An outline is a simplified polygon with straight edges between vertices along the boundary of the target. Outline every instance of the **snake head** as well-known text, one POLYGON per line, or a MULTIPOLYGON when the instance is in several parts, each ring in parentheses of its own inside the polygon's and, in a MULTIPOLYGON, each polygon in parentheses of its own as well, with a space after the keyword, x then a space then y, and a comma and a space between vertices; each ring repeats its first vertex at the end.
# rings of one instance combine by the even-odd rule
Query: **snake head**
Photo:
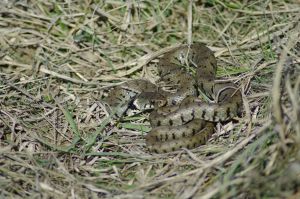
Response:
POLYGON ((142 92, 141 94, 137 95, 135 99, 133 100, 132 105, 134 105, 134 108, 142 111, 143 110, 152 109, 156 107, 160 107, 165 105, 166 103, 165 97, 163 96, 158 92, 142 92))

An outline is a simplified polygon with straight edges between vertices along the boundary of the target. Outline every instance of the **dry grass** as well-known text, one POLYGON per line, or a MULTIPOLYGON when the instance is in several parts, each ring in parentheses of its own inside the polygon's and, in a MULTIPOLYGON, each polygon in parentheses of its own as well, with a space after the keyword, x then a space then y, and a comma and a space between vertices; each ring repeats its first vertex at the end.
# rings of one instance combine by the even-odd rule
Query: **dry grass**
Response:
MULTIPOLYGON (((267 1, 259 0, 229 1, 208 0, 198 1, 142 1, 138 0, 116 1, 111 0, 101 1, 32 0, 15 1, 1 0, 0 5, 0 191, 0 198, 181 198, 300 198, 300 90, 299 65, 286 65, 286 50, 282 54, 279 62, 273 48, 274 42, 271 38, 290 25, 300 13, 299 1, 267 1), (151 154, 147 152, 143 136, 149 129, 146 114, 126 117, 119 123, 109 117, 100 101, 107 88, 129 79, 140 77, 155 79, 152 72, 152 62, 170 46, 194 41, 204 42, 215 51, 219 66, 218 77, 232 79, 240 85, 244 93, 244 115, 236 122, 219 125, 216 132, 207 144, 191 151, 183 150, 168 154, 151 154)), ((290 41, 294 44, 296 39, 289 30, 290 41)), ((299 57, 294 60, 299 63, 299 57)))

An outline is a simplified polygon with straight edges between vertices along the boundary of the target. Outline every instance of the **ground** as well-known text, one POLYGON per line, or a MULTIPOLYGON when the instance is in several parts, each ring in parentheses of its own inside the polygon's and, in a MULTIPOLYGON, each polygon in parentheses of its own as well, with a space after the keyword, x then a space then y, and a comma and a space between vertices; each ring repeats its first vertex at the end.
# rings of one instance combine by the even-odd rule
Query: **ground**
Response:
POLYGON ((299 58, 291 53, 294 44, 300 40, 293 32, 299 32, 300 1, 264 0, 225 1, 213 0, 186 1, 180 0, 158 1, 129 0, 125 1, 101 0, 70 1, 2 0, 0 5, 0 198, 300 198, 300 97, 299 58), (244 106, 242 116, 230 122, 216 125, 216 131, 207 144, 192 150, 185 149, 165 154, 154 154, 147 151, 144 136, 150 128, 146 113, 125 117, 119 121, 110 117, 102 102, 103 97, 110 88, 126 80, 137 78, 155 79, 151 70, 158 57, 167 49, 179 43, 203 42, 214 51, 218 61, 218 78, 234 81, 242 91, 244 106), (279 53, 275 46, 285 39, 289 40, 279 53), (292 63, 286 63, 292 55, 292 63))

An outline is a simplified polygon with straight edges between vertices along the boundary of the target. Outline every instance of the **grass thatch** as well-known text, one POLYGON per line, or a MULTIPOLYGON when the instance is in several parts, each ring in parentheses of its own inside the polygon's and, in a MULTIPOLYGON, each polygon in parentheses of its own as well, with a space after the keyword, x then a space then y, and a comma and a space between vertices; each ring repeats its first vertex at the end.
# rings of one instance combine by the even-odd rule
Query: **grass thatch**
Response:
MULTIPOLYGON (((268 1, 259 0, 231 1, 208 0, 198 1, 143 1, 137 0, 117 1, 109 0, 81 1, 1 0, 0 5, 0 198, 188 198, 300 198, 300 65, 286 64, 286 50, 278 60, 273 37, 299 20, 300 4, 298 0, 284 1, 280 0, 268 1), (191 151, 185 150, 161 155, 147 153, 143 136, 150 129, 146 114, 123 118, 119 123, 109 117, 100 101, 108 88, 128 79, 144 77, 151 80, 155 79, 152 63, 167 47, 193 41, 204 42, 215 51, 218 61, 218 77, 231 79, 241 86, 244 94, 244 114, 240 121, 219 125, 216 132, 207 144, 191 151)), ((292 48, 298 38, 293 38, 293 31, 287 31, 292 48)), ((299 63, 298 56, 293 61, 299 63)))

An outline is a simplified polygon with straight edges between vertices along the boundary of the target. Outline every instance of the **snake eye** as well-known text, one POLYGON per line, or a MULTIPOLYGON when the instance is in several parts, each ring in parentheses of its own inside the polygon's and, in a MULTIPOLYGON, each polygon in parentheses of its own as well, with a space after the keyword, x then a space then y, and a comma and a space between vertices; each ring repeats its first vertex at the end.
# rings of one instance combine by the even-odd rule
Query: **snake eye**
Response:
POLYGON ((157 100, 156 102, 158 107, 163 107, 166 103, 166 101, 164 100, 157 100))
POLYGON ((163 106, 165 102, 162 100, 160 100, 159 105, 162 106, 163 106))

